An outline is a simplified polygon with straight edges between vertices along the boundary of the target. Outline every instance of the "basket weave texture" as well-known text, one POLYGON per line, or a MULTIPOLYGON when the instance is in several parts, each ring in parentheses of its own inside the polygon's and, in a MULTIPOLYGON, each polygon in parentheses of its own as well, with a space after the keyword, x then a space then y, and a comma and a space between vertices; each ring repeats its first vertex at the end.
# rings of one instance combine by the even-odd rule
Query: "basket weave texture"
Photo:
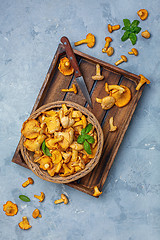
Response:
POLYGON ((103 145, 104 140, 103 139, 103 132, 100 125, 98 121, 95 117, 90 111, 76 103, 67 101, 56 101, 58 102, 54 102, 44 105, 38 109, 33 113, 30 115, 29 119, 36 119, 42 112, 47 111, 52 109, 54 110, 58 110, 61 108, 62 104, 66 104, 67 107, 73 107, 74 109, 79 111, 87 117, 89 122, 96 128, 97 133, 98 137, 97 150, 95 157, 91 159, 84 169, 72 175, 64 177, 57 175, 56 175, 52 177, 49 175, 47 171, 41 169, 38 164, 34 162, 34 158, 33 157, 34 153, 27 150, 23 145, 23 144, 26 139, 23 135, 21 135, 20 146, 22 155, 25 161, 28 166, 32 171, 35 174, 42 179, 48 181, 56 183, 68 183, 79 179, 83 177, 93 170, 93 169, 99 161, 101 156, 103 145))

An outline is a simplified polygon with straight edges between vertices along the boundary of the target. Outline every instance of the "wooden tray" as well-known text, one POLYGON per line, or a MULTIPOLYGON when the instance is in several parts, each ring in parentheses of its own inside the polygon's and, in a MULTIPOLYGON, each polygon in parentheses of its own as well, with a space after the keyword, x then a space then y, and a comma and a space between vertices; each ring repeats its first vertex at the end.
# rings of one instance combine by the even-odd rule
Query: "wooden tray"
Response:
MULTIPOLYGON (((101 159, 95 168, 87 175, 79 180, 67 184, 69 186, 91 195, 93 194, 93 189, 96 184, 101 191, 105 182, 118 150, 132 117, 142 93, 144 86, 137 92, 135 88, 140 79, 140 77, 117 67, 95 58, 76 50, 74 52, 79 63, 80 69, 83 75, 92 99, 93 109, 88 106, 73 76, 65 76, 60 73, 58 69, 59 60, 66 55, 63 45, 59 44, 58 48, 49 69, 32 111, 33 113, 38 108, 45 104, 55 101, 62 101, 60 100, 72 101, 86 107, 96 116, 102 127, 104 135, 104 146, 101 159), (102 110, 101 106, 95 101, 95 97, 102 98, 107 95, 104 89, 105 81, 109 84, 121 84, 129 87, 132 93, 132 98, 129 104, 123 108, 113 107, 109 111, 102 110), (101 81, 93 81, 91 76, 95 74, 96 65, 98 62, 102 68, 102 73, 105 77, 105 80, 101 81), (78 90, 78 94, 61 92, 61 88, 69 88, 74 82, 78 90), (108 121, 111 116, 113 116, 115 125, 118 126, 118 130, 114 132, 109 132, 109 126, 108 121)), ((22 166, 28 168, 24 161, 20 149, 20 145, 19 143, 13 157, 12 161, 22 166)))

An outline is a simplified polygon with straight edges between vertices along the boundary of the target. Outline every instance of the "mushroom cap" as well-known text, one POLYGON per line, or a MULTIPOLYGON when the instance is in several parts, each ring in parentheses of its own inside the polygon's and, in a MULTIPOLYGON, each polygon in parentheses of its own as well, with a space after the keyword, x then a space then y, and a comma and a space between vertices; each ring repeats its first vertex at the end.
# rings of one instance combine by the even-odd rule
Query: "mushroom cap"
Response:
POLYGON ((61 59, 58 67, 59 71, 64 75, 69 75, 73 74, 74 70, 72 66, 71 66, 68 58, 66 57, 65 57, 61 59))
POLYGON ((113 47, 109 47, 106 52, 108 56, 112 56, 114 52, 114 51, 113 47))
POLYGON ((121 57, 123 60, 123 61, 127 62, 128 59, 127 58, 125 55, 121 55, 121 57))
POLYGON ((23 218, 22 216, 22 221, 18 224, 21 229, 26 230, 32 227, 29 223, 27 218, 25 215, 23 218))
POLYGON ((148 11, 145 9, 140 9, 137 13, 141 20, 145 20, 148 16, 148 11))
POLYGON ((6 204, 3 205, 3 211, 5 211, 5 214, 8 216, 13 216, 17 214, 18 210, 18 209, 17 205, 10 201, 7 201, 6 204))
POLYGON ((62 194, 61 195, 62 200, 63 198, 64 204, 67 204, 68 203, 68 199, 66 195, 62 194))
POLYGON ((33 184, 34 183, 33 179, 29 177, 28 180, 30 184, 33 184))
POLYGON ((95 45, 95 36, 93 34, 89 33, 86 35, 86 40, 87 38, 88 42, 87 46, 91 48, 95 45))
POLYGON ((105 41, 112 42, 112 38, 108 37, 107 38, 106 36, 105 41))
POLYGON ((40 214, 39 209, 35 209, 32 214, 33 218, 37 218, 39 215, 40 214))
POLYGON ((138 75, 141 77, 140 81, 145 82, 148 84, 150 84, 150 81, 145 77, 141 74, 138 75))
POLYGON ((112 27, 109 23, 108 26, 108 30, 111 34, 113 30, 112 31, 112 27))
POLYGON ((138 50, 134 48, 131 49, 134 55, 137 56, 138 54, 138 50))
POLYGON ((99 75, 92 76, 92 79, 95 80, 103 80, 104 78, 104 76, 100 75, 99 75))

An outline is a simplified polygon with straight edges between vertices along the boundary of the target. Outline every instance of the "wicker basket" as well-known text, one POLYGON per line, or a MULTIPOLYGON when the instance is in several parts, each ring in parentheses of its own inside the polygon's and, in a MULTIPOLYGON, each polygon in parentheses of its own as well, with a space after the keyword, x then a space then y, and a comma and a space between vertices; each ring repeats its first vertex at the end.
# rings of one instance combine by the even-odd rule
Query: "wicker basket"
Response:
POLYGON ((67 107, 72 107, 76 110, 77 110, 81 111, 84 115, 88 117, 88 121, 92 123, 95 127, 97 132, 98 137, 97 152, 94 158, 90 160, 90 162, 86 165, 85 169, 81 170, 81 171, 69 176, 63 177, 62 177, 58 175, 51 177, 48 173, 48 172, 41 169, 38 164, 33 161, 33 152, 28 151, 23 145, 23 141, 24 142, 26 138, 22 135, 21 134, 20 146, 22 155, 25 161, 28 166, 36 175, 44 180, 56 183, 68 183, 76 180, 83 177, 93 170, 93 169, 99 161, 101 156, 103 145, 103 133, 100 125, 98 121, 92 113, 85 108, 75 103, 66 101, 56 101, 58 102, 54 102, 44 105, 38 109, 33 113, 31 115, 29 118, 36 119, 41 113, 42 112, 53 109, 53 110, 60 109, 62 105, 62 104, 66 104, 67 107))

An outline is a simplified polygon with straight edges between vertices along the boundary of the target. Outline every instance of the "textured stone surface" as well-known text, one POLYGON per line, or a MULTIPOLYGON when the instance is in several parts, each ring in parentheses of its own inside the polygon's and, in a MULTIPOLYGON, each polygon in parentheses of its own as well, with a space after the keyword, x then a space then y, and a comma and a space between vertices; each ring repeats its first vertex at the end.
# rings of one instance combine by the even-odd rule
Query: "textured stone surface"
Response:
POLYGON ((120 240, 133 240, 137 239, 154 240, 160 240, 160 230, 159 226, 160 218, 160 136, 159 124, 160 114, 160 82, 159 78, 160 72, 160 49, 159 45, 160 39, 160 16, 159 12, 160 6, 160 0, 146 0, 117 0, 113 1, 105 0, 98 1, 94 0, 74 0, 61 1, 57 0, 51 1, 47 0, 23 1, 1 0, 0 9, 0 112, 0 147, 1 151, 0 170, 0 239, 9 240, 28 240, 32 239, 47 240, 55 239, 60 240, 101 240, 105 239, 120 240), (144 74, 152 83, 146 87, 133 118, 116 157, 103 190, 103 194, 97 199, 66 186, 46 182, 36 177, 31 171, 10 162, 20 137, 20 131, 23 121, 27 119, 43 82, 47 71, 61 37, 65 35, 73 42, 83 38, 90 32, 96 35, 96 46, 91 50, 85 45, 81 45, 76 49, 113 64, 122 54, 126 54, 132 48, 131 41, 121 42, 122 30, 109 34, 113 39, 112 45, 115 49, 114 55, 110 58, 101 52, 104 42, 104 38, 108 35, 107 28, 107 23, 123 25, 122 18, 129 18, 130 20, 139 19, 136 13, 141 7, 149 10, 149 16, 147 20, 139 23, 143 30, 148 29, 151 33, 151 38, 147 40, 138 35, 138 40, 135 46, 139 51, 139 57, 128 56, 128 63, 124 63, 119 67, 137 74, 144 74), (18 204, 19 211, 15 217, 7 217, 3 211, 3 205, 8 199, 18 204), (63 205, 54 205, 54 200, 58 198, 62 192, 68 194, 70 202, 67 206, 63 205), (17 225, 26 214, 32 227, 29 231, 23 231, 17 225), (20 186, 30 176, 35 179, 35 184, 24 189, 20 186), (42 215, 41 219, 33 219, 31 214, 35 207, 40 208, 42 215), (32 196, 42 191, 46 194, 45 202, 41 203, 32 196), (24 203, 17 197, 22 193, 31 198, 31 203, 24 203))

